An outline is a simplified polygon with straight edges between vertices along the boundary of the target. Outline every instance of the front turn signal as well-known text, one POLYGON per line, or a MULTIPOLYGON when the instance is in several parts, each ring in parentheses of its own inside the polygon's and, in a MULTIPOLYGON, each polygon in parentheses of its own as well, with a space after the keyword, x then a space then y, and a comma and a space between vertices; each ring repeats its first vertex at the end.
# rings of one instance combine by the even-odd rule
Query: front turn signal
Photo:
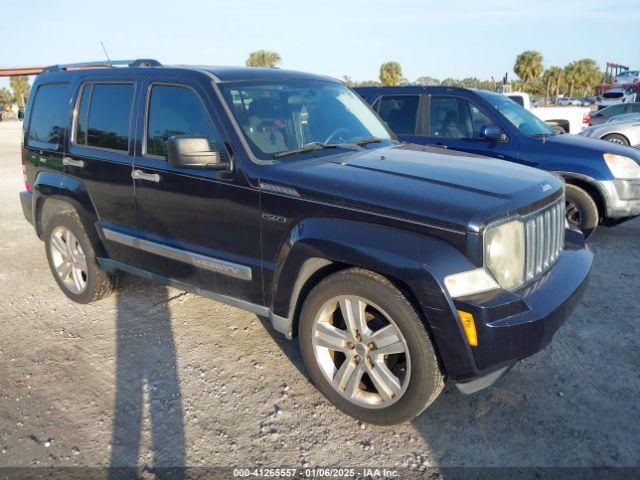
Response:
POLYGON ((467 339, 470 346, 478 346, 477 334, 473 314, 459 310, 457 310, 458 314, 463 326, 467 339))

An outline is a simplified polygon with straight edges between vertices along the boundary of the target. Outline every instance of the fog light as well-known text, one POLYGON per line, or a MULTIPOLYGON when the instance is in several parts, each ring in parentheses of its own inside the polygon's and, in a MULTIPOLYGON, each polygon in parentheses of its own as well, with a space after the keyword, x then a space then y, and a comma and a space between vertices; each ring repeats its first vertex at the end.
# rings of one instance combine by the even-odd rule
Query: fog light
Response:
POLYGON ((471 313, 466 312, 458 310, 458 314, 463 326, 469 345, 473 346, 477 346, 478 344, 477 336, 474 319, 471 313))

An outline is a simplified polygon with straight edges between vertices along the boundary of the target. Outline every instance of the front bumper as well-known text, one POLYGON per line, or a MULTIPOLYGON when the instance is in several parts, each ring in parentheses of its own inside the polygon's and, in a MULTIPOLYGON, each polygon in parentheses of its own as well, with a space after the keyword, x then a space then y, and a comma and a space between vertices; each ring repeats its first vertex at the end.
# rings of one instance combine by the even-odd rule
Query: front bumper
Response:
POLYGON ((33 199, 33 194, 28 191, 21 191, 19 195, 24 217, 27 221, 33 225, 33 211, 32 207, 33 199))
POLYGON ((456 309, 471 313, 474 317, 478 340, 478 346, 470 347, 475 365, 474 374, 466 378, 453 378, 462 385, 468 383, 467 390, 475 391, 478 384, 483 388, 488 386, 518 360, 528 357, 538 352, 548 345, 557 330, 571 314, 583 295, 587 285, 593 259, 592 253, 584 244, 582 234, 572 230, 566 230, 567 239, 564 250, 553 267, 539 280, 519 291, 513 292, 503 291, 476 295, 454 301, 456 309))
POLYGON ((597 184, 598 188, 605 198, 606 210, 606 217, 611 218, 617 218, 630 217, 640 215, 640 180, 634 180, 614 179, 616 180, 598 181, 597 184))

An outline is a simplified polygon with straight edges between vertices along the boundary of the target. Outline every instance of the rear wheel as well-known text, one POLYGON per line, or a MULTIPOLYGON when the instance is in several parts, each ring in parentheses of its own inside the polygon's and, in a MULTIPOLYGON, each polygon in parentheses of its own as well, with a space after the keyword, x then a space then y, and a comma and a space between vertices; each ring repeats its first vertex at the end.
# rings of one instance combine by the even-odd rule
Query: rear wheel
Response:
POLYGON ((387 425, 395 424, 409 420, 417 415, 433 402, 443 388, 443 378, 433 346, 418 313, 404 295, 386 278, 366 270, 350 269, 338 272, 325 279, 310 292, 302 309, 299 330, 300 347, 309 373, 316 386, 333 404, 346 413, 365 422, 387 425))
POLYGON ((597 205, 591 196, 584 190, 572 184, 566 184, 566 216, 567 220, 571 226, 580 229, 584 233, 585 238, 589 238, 595 230, 599 222, 599 214, 597 205))
POLYGON ((115 276, 105 271, 98 265, 93 247, 76 212, 63 212, 55 215, 48 221, 45 231, 45 243, 47 256, 52 273, 61 290, 71 299, 79 303, 89 303, 104 297, 111 293, 115 286, 115 276))
POLYGON ((630 146, 630 144, 629 140, 624 136, 619 134, 608 134, 601 138, 604 140, 609 141, 613 143, 630 146))

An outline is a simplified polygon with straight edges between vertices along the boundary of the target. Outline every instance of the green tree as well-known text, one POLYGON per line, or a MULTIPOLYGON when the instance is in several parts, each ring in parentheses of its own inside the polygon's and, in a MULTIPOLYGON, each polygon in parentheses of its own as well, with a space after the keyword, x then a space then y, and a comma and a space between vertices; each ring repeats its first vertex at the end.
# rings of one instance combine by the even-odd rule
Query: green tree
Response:
POLYGON ((445 78, 441 83, 442 86, 458 86, 461 84, 460 83, 457 79, 451 78, 445 78))
POLYGON ((596 87, 601 81, 603 75, 595 61, 591 59, 581 59, 576 62, 576 68, 578 73, 576 81, 576 87, 580 90, 582 97, 586 96, 589 92, 593 93, 596 87))
POLYGON ((440 85, 440 81, 436 78, 428 76, 422 76, 417 79, 415 83, 418 85, 425 86, 435 86, 440 85))
POLYGON ((556 66, 552 66, 543 72, 542 80, 545 87, 545 104, 551 96, 554 91, 556 99, 559 95, 559 93, 561 86, 561 82, 563 73, 563 69, 556 66))
POLYGON ((403 78, 402 71, 401 67, 399 63, 394 61, 390 61, 382 64, 380 68, 379 78, 383 85, 391 86, 398 85, 402 82, 403 78))
POLYGON ((13 92, 14 101, 20 105, 18 106, 24 107, 29 97, 30 87, 27 76, 11 76, 10 79, 10 86, 13 92))
POLYGON ((536 51, 526 51, 517 56, 514 67, 514 71, 518 77, 522 80, 523 90, 526 90, 528 84, 534 80, 539 78, 543 71, 543 57, 541 53, 536 51))
POLYGON ((246 66, 251 67, 265 67, 274 68, 281 62, 281 58, 278 53, 265 50, 259 50, 251 53, 246 61, 246 66))
POLYGON ((0 109, 4 104, 8 104, 13 102, 13 95, 8 89, 4 87, 0 89, 0 109))
POLYGON ((563 75, 566 87, 565 93, 567 93, 568 97, 572 97, 574 89, 580 80, 580 73, 579 66, 576 62, 572 62, 566 66, 565 66, 563 75))

